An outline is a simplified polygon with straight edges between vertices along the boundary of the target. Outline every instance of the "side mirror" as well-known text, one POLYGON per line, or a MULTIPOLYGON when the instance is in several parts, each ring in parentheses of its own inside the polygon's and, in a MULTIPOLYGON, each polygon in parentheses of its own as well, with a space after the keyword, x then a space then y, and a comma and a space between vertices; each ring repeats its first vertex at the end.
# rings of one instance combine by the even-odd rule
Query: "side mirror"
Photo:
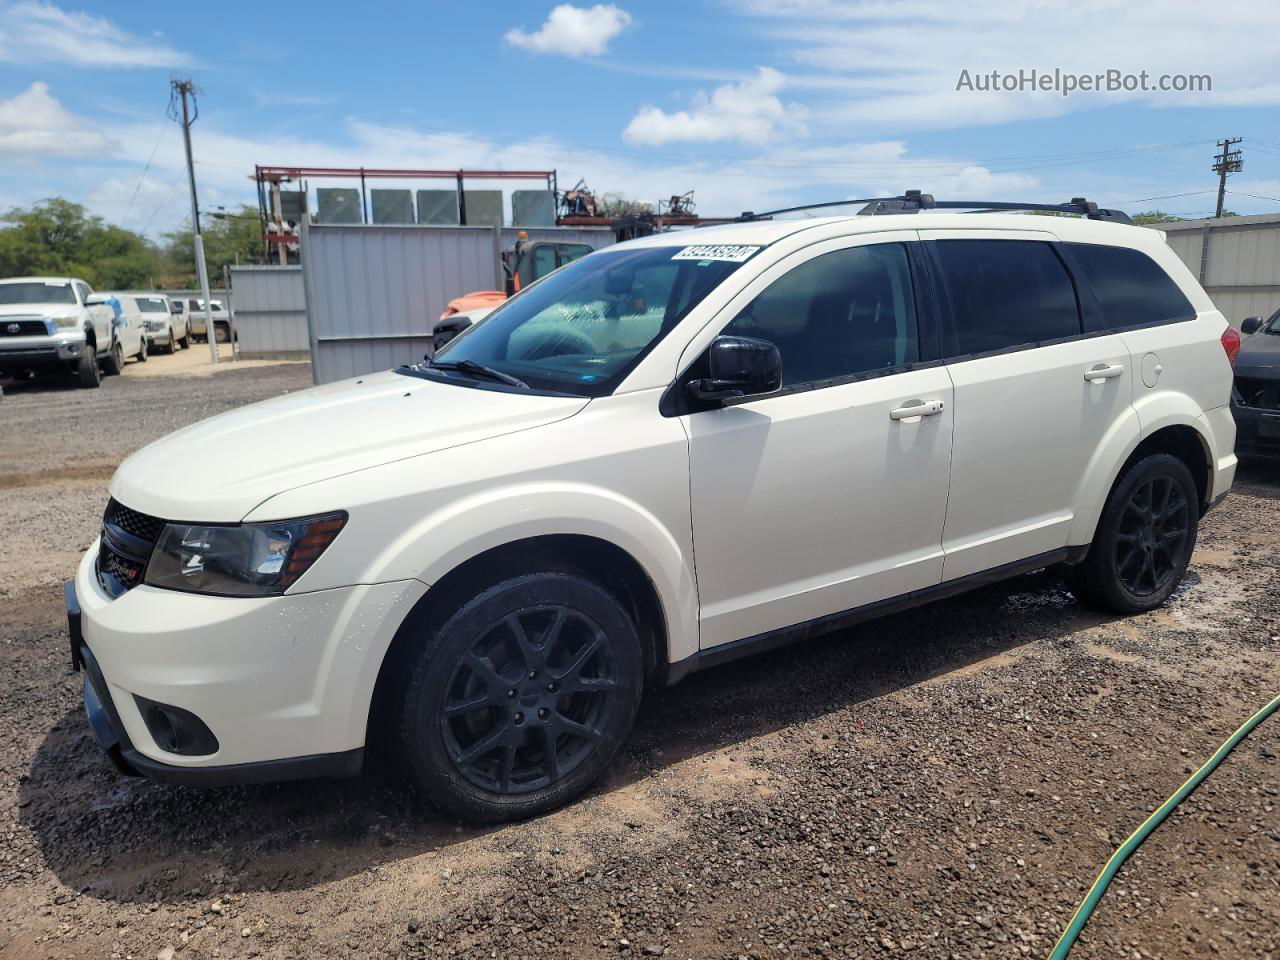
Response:
POLYGON ((1263 321, 1262 316, 1251 316, 1243 320, 1241 326, 1241 332, 1245 337, 1254 334, 1261 328, 1263 321))
POLYGON ((778 348, 771 342, 758 339, 733 336, 719 336, 712 342, 708 354, 710 378, 689 382, 689 391, 697 399, 707 401, 730 399, 746 396, 772 393, 780 389, 782 381, 782 359, 778 348))

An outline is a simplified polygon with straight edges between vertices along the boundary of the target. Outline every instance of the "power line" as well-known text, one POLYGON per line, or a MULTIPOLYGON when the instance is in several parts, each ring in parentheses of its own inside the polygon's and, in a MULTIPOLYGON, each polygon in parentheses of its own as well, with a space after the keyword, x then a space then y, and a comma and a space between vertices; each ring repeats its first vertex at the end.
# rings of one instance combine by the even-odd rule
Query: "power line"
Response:
POLYGON ((140 232, 144 235, 156 216, 160 211, 169 201, 182 178, 182 174, 179 174, 174 180, 164 198, 156 208, 148 219, 140 232))
POLYGON ((125 226, 144 180, 151 167, 154 158, 168 128, 167 125, 162 125, 150 155, 139 178, 132 195, 124 216, 121 221, 121 227, 125 226))
POLYGON ((1226 192, 1233 195, 1242 196, 1271 202, 1280 203, 1280 198, 1252 194, 1239 191, 1227 190, 1226 192))
POLYGON ((1207 193, 1214 193, 1213 189, 1194 191, 1179 193, 1119 201, 1115 201, 1117 205, 1124 205, 1140 203, 1158 200, 1177 198, 1200 195, 1207 193))

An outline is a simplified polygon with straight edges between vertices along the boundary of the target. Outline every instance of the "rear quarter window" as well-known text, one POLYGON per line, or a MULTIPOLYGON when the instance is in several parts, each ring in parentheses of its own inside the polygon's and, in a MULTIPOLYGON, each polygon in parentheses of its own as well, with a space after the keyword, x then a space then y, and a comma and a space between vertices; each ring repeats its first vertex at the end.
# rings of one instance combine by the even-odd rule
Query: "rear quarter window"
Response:
POLYGON ((1069 243, 1064 248, 1079 276, 1092 291, 1098 303, 1105 328, 1112 330, 1152 326, 1195 318, 1196 310, 1177 285, 1153 259, 1144 253, 1130 248, 1095 244, 1069 243))

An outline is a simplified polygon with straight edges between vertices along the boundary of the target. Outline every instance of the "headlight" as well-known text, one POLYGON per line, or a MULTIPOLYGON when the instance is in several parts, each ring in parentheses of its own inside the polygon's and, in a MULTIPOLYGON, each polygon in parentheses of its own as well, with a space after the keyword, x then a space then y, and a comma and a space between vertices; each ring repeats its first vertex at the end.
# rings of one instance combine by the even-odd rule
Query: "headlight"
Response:
POLYGON ((259 524, 223 525, 169 523, 163 529, 147 568, 145 583, 155 587, 225 596, 266 596, 282 594, 307 571, 340 532, 348 518, 344 512, 324 516, 259 524))
POLYGON ((80 318, 74 315, 68 316, 60 316, 52 318, 57 328, 67 329, 79 326, 80 318))

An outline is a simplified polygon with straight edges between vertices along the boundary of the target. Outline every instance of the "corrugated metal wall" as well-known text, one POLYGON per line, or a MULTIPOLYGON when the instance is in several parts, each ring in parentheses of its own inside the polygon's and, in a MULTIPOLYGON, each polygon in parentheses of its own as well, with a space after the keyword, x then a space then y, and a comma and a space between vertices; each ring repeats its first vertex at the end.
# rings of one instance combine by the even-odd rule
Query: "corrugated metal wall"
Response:
POLYGON ((495 229, 488 227, 311 225, 305 229, 301 244, 314 379, 319 384, 418 361, 430 350, 430 327, 452 298, 473 290, 493 289, 498 285, 495 229))
POLYGON ((241 357, 299 358, 306 357, 310 349, 302 268, 298 266, 235 266, 229 268, 233 319, 241 357))
MULTIPOLYGON (((301 241, 302 263, 314 382, 323 383, 419 361, 430 350, 430 329, 451 299, 474 290, 502 289, 503 282, 499 251, 514 246, 517 230, 478 226, 305 224, 301 241)), ((614 243, 612 230, 600 229, 530 229, 530 239, 587 244, 597 248, 614 243)))
POLYGON ((1236 328, 1248 316, 1269 316, 1280 307, 1280 215, 1266 214, 1161 224, 1154 227, 1166 232, 1171 247, 1200 281, 1219 310, 1236 328))

